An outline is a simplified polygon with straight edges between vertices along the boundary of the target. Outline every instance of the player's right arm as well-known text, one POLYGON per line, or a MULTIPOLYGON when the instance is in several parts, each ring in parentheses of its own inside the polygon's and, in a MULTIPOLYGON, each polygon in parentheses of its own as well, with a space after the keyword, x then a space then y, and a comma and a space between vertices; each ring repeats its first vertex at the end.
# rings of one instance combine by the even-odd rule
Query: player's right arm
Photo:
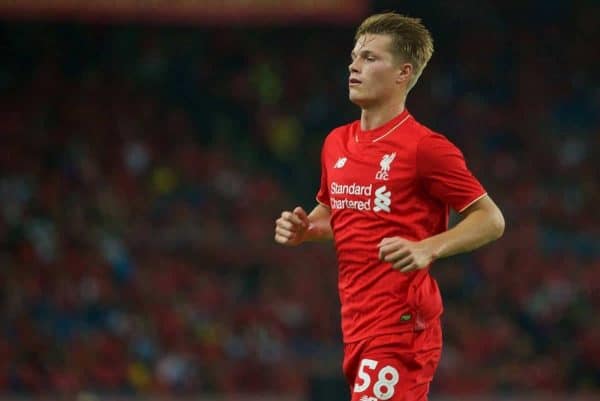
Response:
POLYGON ((283 245, 291 246, 295 246, 307 241, 318 241, 329 240, 333 238, 333 234, 330 223, 331 213, 330 209, 322 204, 318 204, 308 216, 302 207, 297 207, 292 211, 283 211, 280 217, 276 220, 275 229, 275 241, 283 245))

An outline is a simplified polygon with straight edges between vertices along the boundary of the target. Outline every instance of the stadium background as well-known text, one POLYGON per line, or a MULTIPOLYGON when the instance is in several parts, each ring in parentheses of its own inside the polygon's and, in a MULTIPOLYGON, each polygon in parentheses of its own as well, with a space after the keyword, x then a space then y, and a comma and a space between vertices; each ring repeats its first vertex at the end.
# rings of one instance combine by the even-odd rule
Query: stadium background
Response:
POLYGON ((600 398, 600 242, 599 189, 600 101, 599 3, 595 1, 467 1, 439 2, 294 1, 300 8, 290 11, 289 2, 231 0, 175 2, 189 7, 174 13, 174 2, 90 1, 85 9, 70 0, 0 1, 0 140, 0 399, 292 400, 297 401, 346 400, 340 372, 341 353, 335 259, 330 245, 314 244, 287 250, 272 243, 273 221, 281 210, 299 204, 311 208, 319 179, 319 147, 330 128, 357 118, 358 112, 347 100, 347 66, 355 24, 370 11, 395 10, 423 18, 435 38, 436 53, 407 102, 417 119, 448 136, 463 149, 470 166, 506 214, 507 230, 503 239, 474 253, 438 262, 432 270, 445 296, 445 350, 430 399, 592 400, 600 398))

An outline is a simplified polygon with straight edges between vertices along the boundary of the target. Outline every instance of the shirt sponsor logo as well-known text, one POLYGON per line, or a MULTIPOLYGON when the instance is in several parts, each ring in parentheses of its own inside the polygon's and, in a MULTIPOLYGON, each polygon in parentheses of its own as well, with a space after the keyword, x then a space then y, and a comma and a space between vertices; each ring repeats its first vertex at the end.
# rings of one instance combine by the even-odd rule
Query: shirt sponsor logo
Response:
POLYGON ((336 162, 334 165, 334 168, 339 169, 343 168, 347 161, 347 158, 345 157, 340 157, 336 162))
POLYGON ((382 211, 389 213, 390 212, 391 198, 391 192, 387 190, 385 185, 375 190, 375 201, 374 199, 375 207, 372 209, 377 212, 382 211))
POLYGON ((380 162, 380 170, 376 173, 375 178, 378 180, 382 180, 387 181, 389 178, 389 172, 391 167, 391 163, 392 163, 396 156, 396 152, 389 154, 385 154, 382 158, 380 162))
POLYGON ((360 185, 356 183, 348 184, 339 184, 332 181, 330 189, 331 194, 340 195, 360 195, 371 196, 372 189, 372 185, 360 185))
POLYGON ((351 209, 363 211, 390 212, 391 198, 391 193, 385 185, 374 190, 373 192, 373 184, 361 185, 356 183, 348 184, 339 184, 333 181, 330 186, 330 204, 333 209, 351 209), (347 195, 351 195, 353 199, 348 198, 347 195), (373 208, 373 202, 375 206, 373 208))
POLYGON ((334 209, 353 209, 363 211, 371 211, 371 199, 364 200, 353 200, 346 198, 333 198, 333 196, 330 200, 331 206, 334 209))

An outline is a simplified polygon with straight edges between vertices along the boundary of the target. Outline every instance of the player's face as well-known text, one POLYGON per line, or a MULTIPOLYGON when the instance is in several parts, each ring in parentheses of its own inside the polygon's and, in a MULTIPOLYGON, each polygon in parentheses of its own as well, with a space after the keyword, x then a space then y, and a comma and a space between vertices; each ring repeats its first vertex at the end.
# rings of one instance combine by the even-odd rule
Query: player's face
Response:
POLYGON ((349 97, 352 102, 363 108, 383 102, 393 96, 398 90, 397 81, 399 66, 391 52, 391 39, 390 35, 366 34, 359 37, 351 53, 352 62, 349 66, 349 97))

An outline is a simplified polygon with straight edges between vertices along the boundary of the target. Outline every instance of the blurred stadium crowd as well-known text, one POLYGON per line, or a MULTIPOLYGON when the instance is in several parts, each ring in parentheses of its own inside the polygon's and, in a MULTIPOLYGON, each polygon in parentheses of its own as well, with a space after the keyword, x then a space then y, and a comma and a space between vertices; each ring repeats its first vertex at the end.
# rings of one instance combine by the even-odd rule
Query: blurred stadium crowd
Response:
MULTIPOLYGON (((0 393, 73 393, 84 389, 112 393, 303 393, 309 376, 339 374, 341 356, 335 258, 330 244, 313 244, 297 249, 278 248, 272 241, 273 221, 283 207, 312 207, 319 180, 319 147, 328 130, 359 116, 346 97, 346 67, 353 34, 351 28, 298 26, 285 28, 209 29, 5 23, 0 29, 4 60, 0 68, 0 266, 0 393)), ((598 36, 598 16, 584 7, 548 8, 534 17, 510 18, 508 9, 497 12, 448 8, 436 16, 423 15, 436 40, 436 53, 407 103, 415 118, 445 134, 462 148, 471 168, 506 214, 507 232, 502 240, 471 255, 441 261, 432 268, 445 297, 445 351, 432 391, 439 394, 535 391, 600 392, 600 237, 598 159, 600 155, 599 86, 600 52, 590 50, 598 36)))

